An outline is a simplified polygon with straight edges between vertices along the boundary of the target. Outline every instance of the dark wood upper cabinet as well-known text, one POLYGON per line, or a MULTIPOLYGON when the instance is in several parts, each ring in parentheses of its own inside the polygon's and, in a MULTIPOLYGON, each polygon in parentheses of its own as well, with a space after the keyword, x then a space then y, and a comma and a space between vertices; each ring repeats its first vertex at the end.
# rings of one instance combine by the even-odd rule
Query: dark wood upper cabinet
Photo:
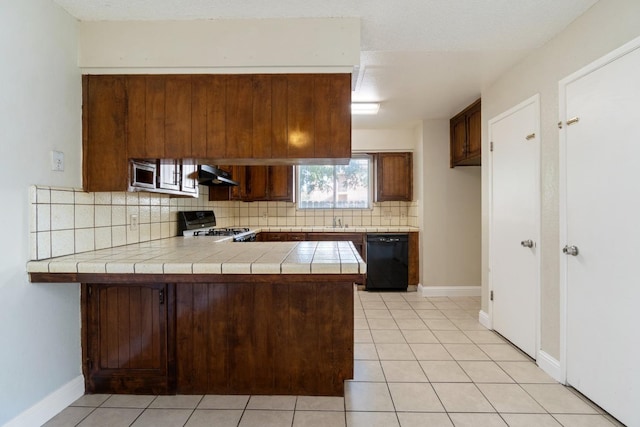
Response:
POLYGON ((287 111, 288 133, 288 158, 313 158, 315 154, 314 97, 314 79, 304 75, 292 76, 287 77, 287 111))
POLYGON ((253 158, 253 79, 251 75, 239 75, 237 76, 228 76, 227 80, 226 101, 226 145, 225 158, 231 159, 238 158, 253 158))
POLYGON ((377 153, 375 158, 376 168, 376 201, 380 202, 385 201, 412 201, 413 197, 413 172, 412 153, 408 152, 401 152, 397 153, 377 153))
POLYGON ((179 159, 192 157, 192 80, 191 76, 168 76, 165 81, 165 117, 164 121, 165 129, 165 139, 163 156, 160 158, 170 158, 179 159))
POLYGON ((229 187, 210 187, 209 192, 209 201, 213 201, 236 200, 248 202, 261 201, 293 201, 293 166, 280 165, 282 166, 221 166, 220 168, 231 172, 232 179, 238 182, 239 186, 229 187))
POLYGON ((271 158, 273 141, 272 106, 273 101, 272 92, 272 80, 270 76, 266 75, 256 75, 252 77, 253 83, 253 96, 252 103, 253 107, 252 118, 253 129, 252 130, 252 157, 261 158, 271 158))
POLYGON ((246 191, 243 200, 248 201, 262 201, 269 200, 268 195, 269 197, 268 180, 269 178, 267 166, 251 166, 245 168, 246 178, 245 184, 246 186, 246 191))
MULTIPOLYGON (((154 159, 165 157, 165 109, 166 105, 165 76, 146 76, 146 83, 145 138, 145 158, 154 159)), ((138 142, 128 139, 128 143, 134 144, 138 142)), ((129 155, 130 159, 133 156, 129 155)))
POLYGON ((329 159, 333 157, 349 158, 351 154, 351 144, 347 142, 351 140, 351 114, 350 110, 351 98, 351 80, 345 77, 338 77, 327 75, 317 75, 314 79, 314 99, 315 109, 314 113, 315 135, 315 157, 329 159))
POLYGON ((263 74, 259 75, 102 75, 83 76, 83 148, 85 152, 83 168, 85 191, 127 191, 128 159, 195 159, 199 162, 253 165, 323 163, 346 163, 351 155, 351 117, 350 113, 351 81, 349 74, 263 74))
POLYGON ((481 165, 481 100, 479 99, 449 120, 450 122, 450 167, 461 166, 476 166, 481 165))
POLYGON ((126 126, 127 130, 127 153, 129 158, 152 159, 162 159, 167 158, 178 159, 192 157, 192 89, 191 76, 178 76, 126 76, 127 86, 126 98, 127 104, 126 126))
POLYGON ((293 202, 293 167, 291 166, 279 165, 281 166, 268 166, 268 200, 273 201, 284 201, 293 202))
POLYGON ((116 392, 124 392, 142 394, 165 394, 175 386, 171 385, 173 376, 169 364, 173 350, 169 350, 168 329, 168 309, 168 287, 163 284, 122 285, 84 284, 82 288, 83 315, 85 319, 83 351, 85 360, 85 379, 87 391, 91 393, 116 392))
POLYGON ((83 183, 85 191, 122 191, 127 189, 129 179, 127 154, 127 140, 125 132, 126 99, 125 80, 122 76, 83 76, 83 134, 83 183))
POLYGON ((271 110, 271 124, 272 128, 271 153, 271 158, 286 159, 288 156, 288 100, 287 96, 288 86, 287 75, 271 75, 271 93, 272 97, 271 110))
POLYGON ((226 121, 227 113, 226 105, 227 89, 227 78, 223 75, 192 75, 191 102, 192 107, 191 126, 191 154, 193 158, 200 159, 226 157, 226 131, 227 125, 226 121))

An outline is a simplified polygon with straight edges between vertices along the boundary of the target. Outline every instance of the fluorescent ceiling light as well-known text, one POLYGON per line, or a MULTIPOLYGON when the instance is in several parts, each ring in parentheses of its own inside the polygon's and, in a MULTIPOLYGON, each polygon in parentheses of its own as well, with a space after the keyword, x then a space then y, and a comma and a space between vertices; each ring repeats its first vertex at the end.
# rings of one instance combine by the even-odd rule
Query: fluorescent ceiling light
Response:
POLYGON ((351 114, 360 114, 364 115, 365 114, 374 115, 378 113, 380 107, 380 103, 351 103, 351 114))

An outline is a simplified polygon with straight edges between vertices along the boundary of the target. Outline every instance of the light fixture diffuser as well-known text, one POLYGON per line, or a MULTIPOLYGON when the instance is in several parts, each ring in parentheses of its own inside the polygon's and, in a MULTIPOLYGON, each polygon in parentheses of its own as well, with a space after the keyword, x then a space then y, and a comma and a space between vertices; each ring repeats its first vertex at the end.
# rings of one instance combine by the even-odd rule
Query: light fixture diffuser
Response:
POLYGON ((366 102, 355 102, 351 104, 351 112, 354 116, 355 114, 362 115, 374 115, 378 113, 380 107, 380 103, 366 102))

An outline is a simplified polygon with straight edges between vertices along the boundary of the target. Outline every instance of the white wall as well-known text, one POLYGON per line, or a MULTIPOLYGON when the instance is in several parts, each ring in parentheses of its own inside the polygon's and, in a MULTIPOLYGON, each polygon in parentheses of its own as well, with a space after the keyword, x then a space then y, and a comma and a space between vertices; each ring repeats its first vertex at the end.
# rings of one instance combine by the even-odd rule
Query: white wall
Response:
POLYGON ((474 166, 449 168, 449 120, 444 120, 427 120, 423 122, 422 135, 423 140, 422 155, 422 186, 421 205, 423 218, 422 225, 422 250, 421 254, 422 286, 479 286, 481 279, 481 196, 480 167, 474 166))
MULTIPOLYGON (((539 92, 541 101, 541 186, 542 190, 541 205, 541 344, 542 350, 559 360, 559 260, 561 243, 559 239, 559 187, 558 166, 559 162, 558 103, 558 81, 630 40, 640 35, 640 2, 636 0, 601 0, 556 37, 526 58, 505 74, 490 87, 482 91, 483 140, 482 144, 483 164, 488 164, 488 120, 539 92)), ((482 227, 483 231, 482 256, 483 311, 487 311, 488 263, 488 170, 483 168, 483 186, 482 227)))
POLYGON ((409 128, 400 128, 396 129, 352 129, 352 150, 364 152, 369 151, 413 151, 416 147, 418 142, 415 135, 415 129, 409 128))
POLYGON ((21 0, 3 3, 0 15, 0 125, 0 191, 3 207, 0 211, 0 222, 3 226, 3 235, 0 241, 0 419, 0 426, 81 374, 79 288, 77 284, 29 284, 24 265, 29 258, 28 235, 29 231, 28 188, 30 184, 81 187, 81 80, 77 64, 77 23, 50 0, 21 0), (53 148, 65 152, 65 172, 50 172, 50 152, 53 148))

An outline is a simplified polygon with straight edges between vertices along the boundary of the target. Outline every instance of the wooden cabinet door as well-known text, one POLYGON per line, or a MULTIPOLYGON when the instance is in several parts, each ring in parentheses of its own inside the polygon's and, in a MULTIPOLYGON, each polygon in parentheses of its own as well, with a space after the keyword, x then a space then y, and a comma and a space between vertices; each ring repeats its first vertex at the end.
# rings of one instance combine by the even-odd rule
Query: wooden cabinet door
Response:
POLYGON ((165 108, 166 104, 165 95, 165 76, 152 75, 154 76, 146 76, 145 128, 145 158, 150 159, 159 159, 165 157, 165 108))
POLYGON ((314 154, 316 158, 324 158, 329 159, 333 157, 351 158, 351 114, 350 110, 351 100, 351 80, 348 75, 330 74, 314 75, 314 102, 315 150, 314 154))
POLYGON ((191 76, 187 75, 166 76, 165 87, 165 138, 163 158, 179 159, 192 157, 191 141, 192 137, 192 95, 191 76))
POLYGON ((268 166, 248 166, 246 169, 246 191, 244 199, 246 201, 261 201, 268 200, 268 166))
POLYGON ((204 159, 224 158, 226 154, 226 92, 226 75, 192 75, 191 116, 191 143, 192 157, 204 159))
POLYGON ((248 166, 241 166, 235 165, 231 167, 231 176, 234 181, 238 182, 238 186, 234 186, 230 187, 230 200, 245 200, 247 196, 248 175, 247 172, 248 166))
POLYGON ((126 103, 127 107, 126 122, 127 153, 128 157, 134 159, 147 159, 146 138, 146 76, 142 75, 130 75, 126 77, 126 103))
POLYGON ((253 108, 252 157, 258 159, 268 159, 272 157, 272 81, 270 75, 253 75, 253 108))
POLYGON ((226 158, 230 159, 234 158, 252 158, 253 153, 252 149, 253 133, 253 80, 251 75, 227 75, 226 96, 226 158))
POLYGON ((287 116, 288 138, 288 158, 312 158, 315 156, 314 123, 314 88, 313 75, 289 75, 287 78, 287 116))
POLYGON ((87 392, 94 393, 167 394, 170 388, 168 358, 167 286, 163 284, 83 284, 83 294, 85 345, 85 373, 87 392))
POLYGON ((465 159, 467 150, 467 140, 466 120, 464 116, 452 120, 450 124, 451 140, 451 166, 452 166, 465 159))
POLYGON ((468 114, 466 118, 467 128, 467 157, 470 158, 479 157, 481 153, 481 115, 480 104, 477 104, 468 114))
POLYGON ((125 130, 126 102, 125 83, 124 76, 83 76, 83 182, 85 191, 125 191, 128 187, 128 173, 127 144, 125 130))
POLYGON ((293 166, 268 166, 268 201, 286 201, 293 202, 293 166))
POLYGON ((461 166, 475 166, 481 164, 481 100, 478 99, 450 120, 450 167, 461 166))
POLYGON ((412 201, 413 178, 412 153, 404 152, 406 153, 378 153, 376 161, 377 175, 376 201, 412 201))

